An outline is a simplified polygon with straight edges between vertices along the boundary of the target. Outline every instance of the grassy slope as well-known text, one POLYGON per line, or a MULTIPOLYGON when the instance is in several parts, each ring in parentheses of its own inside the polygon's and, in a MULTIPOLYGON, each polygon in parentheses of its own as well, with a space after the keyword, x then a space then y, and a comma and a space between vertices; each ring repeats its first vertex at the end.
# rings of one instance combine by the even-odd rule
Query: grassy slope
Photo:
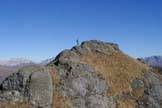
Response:
POLYGON ((0 103, 0 108, 32 108, 32 106, 27 103, 0 103))
MULTIPOLYGON (((106 55, 98 53, 90 53, 87 55, 83 55, 81 61, 83 63, 88 64, 94 67, 98 73, 99 74, 103 76, 106 79, 108 84, 110 88, 108 92, 108 95, 111 96, 119 96, 119 97, 125 94, 127 94, 131 95, 131 94, 133 91, 131 87, 131 82, 135 79, 139 79, 143 80, 144 71, 145 73, 148 69, 148 67, 147 66, 132 58, 120 52, 114 52, 110 55, 106 55)), ((129 100, 123 99, 125 100, 118 101, 118 108, 135 108, 135 104, 136 104, 134 99, 127 99, 129 100)), ((144 93, 140 91, 141 95, 140 93, 141 97, 143 94, 144 93)))
MULTIPOLYGON (((145 73, 148 69, 148 67, 140 62, 120 52, 114 52, 110 55, 106 55, 99 53, 90 53, 86 55, 82 55, 81 58, 81 63, 88 64, 94 67, 98 73, 99 74, 103 76, 107 81, 108 84, 110 88, 108 92, 108 95, 111 96, 123 96, 123 94, 130 94, 133 92, 131 88, 131 82, 135 79, 139 79, 143 80, 144 71, 145 73)), ((64 97, 61 97, 57 91, 58 90, 55 90, 54 97, 55 108, 72 108, 70 104, 70 101, 64 97)), ((120 99, 122 100, 118 101, 118 108, 135 108, 136 106, 136 104, 135 99, 120 99)), ((59 82, 58 77, 56 73, 57 73, 55 69, 53 69, 53 80, 56 86, 59 82)), ((141 93, 142 96, 143 94, 143 92, 139 92, 141 93)))

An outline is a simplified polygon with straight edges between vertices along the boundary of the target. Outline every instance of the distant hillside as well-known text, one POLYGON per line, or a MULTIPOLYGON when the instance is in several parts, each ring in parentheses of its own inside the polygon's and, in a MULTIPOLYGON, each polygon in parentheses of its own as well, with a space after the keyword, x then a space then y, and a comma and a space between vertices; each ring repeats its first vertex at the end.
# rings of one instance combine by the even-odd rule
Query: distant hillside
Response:
POLYGON ((25 66, 33 65, 36 64, 32 61, 27 59, 19 58, 11 58, 13 59, 5 60, 0 60, 0 84, 1 82, 1 81, 11 74, 15 72, 20 68, 24 67, 25 66))
POLYGON ((10 67, 14 66, 17 66, 29 64, 34 64, 34 62, 30 60, 22 58, 11 58, 13 59, 5 60, 0 60, 0 65, 3 66, 12 66, 10 67))
POLYGON ((152 67, 157 67, 162 68, 162 56, 150 56, 152 57, 147 57, 142 59, 145 63, 152 67))

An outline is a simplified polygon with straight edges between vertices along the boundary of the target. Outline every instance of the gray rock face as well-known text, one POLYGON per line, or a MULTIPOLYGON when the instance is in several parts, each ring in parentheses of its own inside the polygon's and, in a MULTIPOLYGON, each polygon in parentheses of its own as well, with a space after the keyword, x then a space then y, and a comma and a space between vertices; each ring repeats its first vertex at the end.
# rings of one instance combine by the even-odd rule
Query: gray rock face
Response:
MULTIPOLYGON (((62 68, 58 69, 60 75, 62 79, 61 79, 63 84, 64 83, 62 88, 68 88, 70 92, 71 91, 73 90, 73 91, 77 93, 74 93, 82 96, 85 96, 87 91, 90 92, 91 92, 91 94, 95 93, 102 94, 106 91, 107 91, 108 88, 106 83, 104 79, 100 78, 98 78, 93 68, 87 65, 83 64, 77 64, 76 66, 76 63, 72 63, 69 65, 68 63, 66 68, 62 68), (70 67, 70 71, 69 69, 70 67)), ((69 94, 68 92, 67 94, 69 94)))
POLYGON ((87 41, 82 43, 81 45, 82 49, 86 49, 92 52, 96 52, 106 54, 112 53, 110 52, 114 51, 120 51, 120 50, 117 44, 112 43, 108 43, 100 41, 94 40, 90 40, 92 41, 87 41))
POLYGON ((23 102, 24 101, 30 102, 33 106, 37 107, 46 108, 51 108, 53 92, 52 80, 50 75, 48 71, 44 68, 40 67, 28 67, 23 69, 18 72, 13 74, 5 79, 0 86, 1 88, 0 96, 0 100, 5 101, 23 102))
POLYGON ((92 41, 87 41, 82 43, 80 46, 76 46, 74 47, 70 50, 65 50, 58 55, 54 61, 49 64, 50 65, 54 65, 56 66, 58 71, 57 70, 60 80, 60 85, 55 89, 60 92, 61 96, 66 97, 70 97, 71 100, 74 108, 115 108, 116 104, 115 104, 114 100, 107 96, 107 92, 109 88, 107 83, 106 83, 105 79, 98 75, 96 71, 90 66, 89 65, 80 63, 81 56, 84 55, 91 53, 100 53, 105 54, 107 55, 112 53, 113 52, 120 51, 118 45, 116 44, 110 43, 106 43, 101 41, 91 40, 92 41))
POLYGON ((84 98, 79 97, 72 100, 73 102, 73 104, 74 108, 116 108, 116 104, 112 98, 111 97, 107 97, 102 95, 89 95, 91 96, 86 96, 88 97, 84 98))
POLYGON ((140 104, 139 103, 139 108, 162 108, 162 78, 161 80, 162 76, 159 75, 152 72, 149 72, 145 74, 145 81, 144 79, 145 85, 145 93, 143 102, 139 102, 140 104))
POLYGON ((65 89, 65 91, 63 91, 66 95, 67 96, 74 96, 72 97, 78 96, 82 96, 80 97, 93 94, 105 94, 108 88, 106 82, 104 80, 96 78, 87 78, 83 76, 81 77, 80 77, 69 79, 65 83, 64 87, 61 87, 65 89))
MULTIPOLYGON (((109 89, 109 87, 105 80, 101 77, 98 76, 93 68, 89 65, 80 63, 81 56, 85 56, 89 54, 93 54, 93 53, 97 54, 99 53, 105 55, 111 55, 113 51, 114 52, 121 52, 117 44, 109 43, 104 43, 106 42, 91 40, 93 41, 88 41, 84 42, 79 46, 75 46, 70 50, 66 50, 59 54, 56 58, 51 64, 53 64, 57 67, 58 73, 60 80, 60 84, 58 88, 57 88, 61 95, 65 97, 70 97, 71 100, 73 104, 74 108, 116 108, 116 105, 114 100, 110 97, 106 95, 106 93, 109 89)), ((139 100, 138 104, 139 104, 138 108, 162 108, 162 82, 160 76, 154 73, 150 72, 151 73, 146 73, 144 77, 144 81, 138 78, 132 82, 131 87, 136 90, 141 90, 145 89, 144 99, 143 100, 139 100)), ((142 92, 141 94, 141 98, 143 96, 142 92)))
MULTIPOLYGON (((83 64, 77 64, 77 67, 75 63, 74 64, 70 63, 71 70, 68 70, 68 68, 64 68, 64 71, 59 71, 59 73, 66 72, 63 74, 67 75, 65 79, 65 76, 62 76, 61 84, 59 90, 63 96, 70 97, 72 97, 73 105, 76 108, 115 108, 115 103, 110 97, 106 96, 106 91, 107 93, 108 87, 106 81, 102 78, 97 77, 96 73, 94 70, 94 69, 87 65, 83 64), (76 74, 73 74, 74 73, 76 74)), ((63 69, 62 67, 61 69, 63 69)))
POLYGON ((87 100, 87 108, 116 108, 116 106, 112 98, 110 98, 100 95, 92 95, 88 97, 87 100))
POLYGON ((34 106, 38 106, 44 108, 51 108, 52 104, 53 93, 52 80, 50 75, 49 72, 36 72, 32 74, 29 87, 29 100, 34 106))
POLYGON ((89 52, 94 53, 100 53, 109 55, 110 54, 115 51, 120 52, 121 52, 117 44, 111 43, 106 43, 101 41, 93 40, 89 40, 91 41, 87 41, 83 42, 80 46, 75 46, 70 50, 65 50, 60 53, 55 59, 55 60, 50 63, 49 62, 49 66, 51 64, 64 64, 68 62, 78 62, 76 63, 80 62, 80 55, 83 55, 89 53, 89 52))
POLYGON ((0 95, 0 101, 7 101, 18 102, 22 102, 26 99, 25 98, 20 92, 13 90, 8 91, 2 92, 1 90, 0 95))
MULTIPOLYGON (((71 100, 74 108, 115 108, 116 105, 113 99, 112 98, 107 96, 108 86, 104 78, 98 76, 96 71, 90 66, 89 65, 80 63, 80 59, 78 54, 75 48, 71 49, 73 50, 68 50, 64 51, 56 57, 55 61, 53 63, 55 64, 58 71, 57 71, 60 78, 60 83, 58 87, 56 88, 60 93, 63 97, 70 97, 71 100)), ((78 52, 80 49, 80 53, 85 53, 87 52, 79 48, 78 52)), ((84 47, 89 46, 83 44, 84 47)), ((89 50, 88 48, 85 50, 89 50)))
POLYGON ((86 100, 83 98, 78 97, 78 98, 72 100, 73 106, 76 108, 87 108, 86 104, 86 100))
POLYGON ((0 86, 1 89, 0 98, 1 96, 0 100, 4 100, 17 102, 18 101, 20 102, 28 100, 29 85, 31 78, 32 73, 30 72, 24 72, 18 71, 20 72, 14 73, 12 74, 3 81, 0 86))
POLYGON ((31 77, 31 73, 30 72, 28 73, 17 72, 19 73, 14 73, 10 76, 5 79, 0 86, 2 90, 10 91, 11 90, 15 90, 21 93, 22 94, 26 94, 24 93, 29 91, 27 91, 27 87, 31 77))
POLYGON ((57 56, 55 60, 50 63, 51 64, 66 64, 68 62, 79 62, 80 60, 79 56, 74 52, 69 50, 65 50, 63 51, 57 56))

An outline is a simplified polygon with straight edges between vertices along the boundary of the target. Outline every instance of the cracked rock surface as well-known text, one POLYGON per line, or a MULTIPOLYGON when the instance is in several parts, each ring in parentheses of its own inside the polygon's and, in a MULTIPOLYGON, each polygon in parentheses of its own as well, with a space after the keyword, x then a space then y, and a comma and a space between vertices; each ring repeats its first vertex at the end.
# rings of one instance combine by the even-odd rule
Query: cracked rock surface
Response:
POLYGON ((27 101, 25 102, 29 102, 34 106, 32 107, 50 108, 51 108, 52 100, 53 89, 51 76, 50 75, 48 71, 44 68, 35 66, 37 67, 26 67, 20 70, 16 73, 14 73, 5 79, 0 86, 1 89, 0 98, 1 101, 7 101, 20 102, 27 101))

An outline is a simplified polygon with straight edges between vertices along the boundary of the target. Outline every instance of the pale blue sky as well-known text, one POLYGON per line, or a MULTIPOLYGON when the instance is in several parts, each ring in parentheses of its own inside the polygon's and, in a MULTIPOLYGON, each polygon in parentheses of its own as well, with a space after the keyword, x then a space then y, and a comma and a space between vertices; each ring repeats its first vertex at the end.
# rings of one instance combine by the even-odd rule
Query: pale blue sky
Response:
POLYGON ((76 38, 79 37, 81 41, 93 39, 98 39, 100 40, 114 42, 119 44, 121 49, 125 51, 128 54, 134 57, 142 57, 154 55, 162 55, 162 0, 0 0, 0 59, 5 59, 19 57, 27 58, 32 59, 36 61, 40 61, 47 58, 55 56, 62 50, 67 48, 71 48, 75 43, 76 38))

